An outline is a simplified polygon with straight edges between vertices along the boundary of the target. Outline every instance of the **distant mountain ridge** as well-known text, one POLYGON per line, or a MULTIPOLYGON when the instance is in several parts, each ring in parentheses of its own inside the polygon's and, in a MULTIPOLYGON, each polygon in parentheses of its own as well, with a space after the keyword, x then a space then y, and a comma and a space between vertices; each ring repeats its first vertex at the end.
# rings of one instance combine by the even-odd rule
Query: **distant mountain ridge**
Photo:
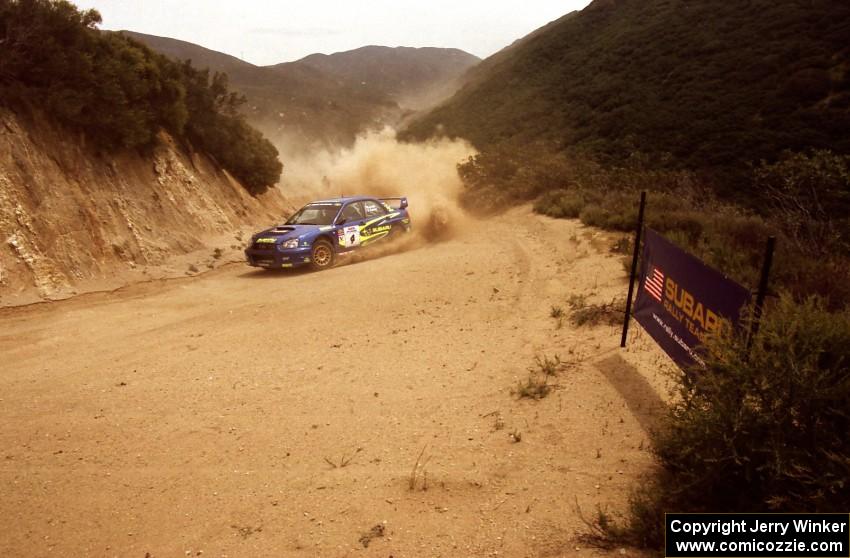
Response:
POLYGON ((174 59, 180 60, 191 59, 195 67, 202 68, 207 67, 214 68, 218 71, 236 71, 243 70, 247 67, 256 68, 258 67, 231 55, 212 50, 190 42, 181 40, 140 33, 123 29, 120 33, 143 43, 153 50, 174 59))
POLYGON ((308 148, 316 144, 347 144, 362 130, 399 122, 409 109, 423 108, 431 99, 446 97, 454 92, 456 80, 480 59, 457 49, 390 47, 371 46, 330 55, 314 54, 297 61, 268 66, 257 66, 228 55, 189 42, 128 31, 120 31, 126 35, 165 55, 178 60, 191 60, 194 66, 227 73, 232 87, 247 96, 248 102, 245 111, 250 123, 270 138, 308 148))
POLYGON ((404 47, 390 47, 370 45, 356 49, 332 54, 313 54, 299 60, 294 64, 310 66, 334 77, 350 87, 362 87, 387 96, 400 104, 403 108, 418 109, 426 107, 451 89, 468 69, 480 62, 479 58, 459 49, 424 47, 420 48, 404 47))

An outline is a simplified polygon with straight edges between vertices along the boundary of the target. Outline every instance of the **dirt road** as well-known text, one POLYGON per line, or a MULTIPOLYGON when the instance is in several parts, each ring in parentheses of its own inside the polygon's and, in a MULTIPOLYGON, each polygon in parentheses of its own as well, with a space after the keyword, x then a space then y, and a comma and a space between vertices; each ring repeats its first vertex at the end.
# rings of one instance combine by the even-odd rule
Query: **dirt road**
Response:
POLYGON ((629 487, 651 466, 646 431, 665 391, 657 369, 665 361, 640 334, 623 352, 616 327, 577 328, 549 317, 551 307, 578 293, 603 302, 625 291, 625 277, 619 257, 608 253, 610 238, 576 223, 533 216, 527 207, 476 224, 446 242, 316 273, 269 273, 232 265, 203 276, 136 286, 111 294, 84 295, 68 301, 0 311, 0 519, 0 556, 396 556, 551 556, 600 554, 575 539, 584 530, 575 504, 589 515, 599 506, 615 512, 624 509, 629 487), (557 356, 571 364, 551 381, 557 388, 540 402, 511 395, 538 356, 557 356))

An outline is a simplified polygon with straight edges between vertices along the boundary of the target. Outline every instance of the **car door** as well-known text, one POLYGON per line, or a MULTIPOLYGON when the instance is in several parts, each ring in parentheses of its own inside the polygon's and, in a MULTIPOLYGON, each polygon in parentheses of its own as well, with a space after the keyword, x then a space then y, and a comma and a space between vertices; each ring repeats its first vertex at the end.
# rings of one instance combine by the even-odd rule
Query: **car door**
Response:
POLYGON ((336 232, 337 236, 337 251, 348 251, 357 248, 361 243, 361 228, 366 219, 362 201, 356 201, 345 204, 338 217, 336 223, 337 228, 336 232))

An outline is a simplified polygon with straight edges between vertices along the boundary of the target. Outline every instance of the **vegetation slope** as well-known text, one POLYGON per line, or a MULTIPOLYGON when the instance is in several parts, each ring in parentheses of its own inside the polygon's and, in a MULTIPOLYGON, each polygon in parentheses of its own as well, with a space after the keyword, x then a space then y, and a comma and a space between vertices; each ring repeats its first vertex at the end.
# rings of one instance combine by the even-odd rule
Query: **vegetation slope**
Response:
POLYGON ((742 171, 750 161, 775 160, 783 150, 826 148, 848 154, 850 148, 850 42, 850 4, 836 0, 752 0, 745 2, 662 0, 597 0, 580 13, 569 14, 484 62, 457 95, 409 126, 408 137, 425 137, 440 129, 448 135, 466 137, 482 150, 506 142, 521 144, 543 141, 553 149, 584 148, 603 161, 623 161, 636 151, 652 155, 665 164, 682 168, 742 171))
POLYGON ((850 4, 833 0, 724 2, 716 0, 695 3, 678 0, 597 0, 582 11, 570 13, 536 31, 472 68, 464 78, 465 85, 449 100, 412 122, 401 137, 412 139, 444 134, 470 139, 481 152, 459 167, 471 203, 482 208, 541 196, 536 208, 555 217, 581 217, 587 224, 625 231, 634 226, 636 190, 651 189, 649 223, 745 284, 756 284, 765 237, 780 236, 775 279, 798 294, 815 293, 830 297, 833 308, 850 300, 847 259, 850 255, 850 42, 850 4))
POLYGON ((152 147, 158 131, 162 129, 210 154, 252 192, 260 192, 278 181, 282 168, 276 148, 257 131, 245 123, 237 111, 245 99, 229 90, 227 76, 197 69, 187 62, 176 63, 123 35, 99 32, 100 15, 94 9, 82 12, 65 0, 1 0, 0 5, 0 103, 11 107, 41 110, 66 127, 81 131, 89 143, 104 151, 132 148, 142 149, 152 147))

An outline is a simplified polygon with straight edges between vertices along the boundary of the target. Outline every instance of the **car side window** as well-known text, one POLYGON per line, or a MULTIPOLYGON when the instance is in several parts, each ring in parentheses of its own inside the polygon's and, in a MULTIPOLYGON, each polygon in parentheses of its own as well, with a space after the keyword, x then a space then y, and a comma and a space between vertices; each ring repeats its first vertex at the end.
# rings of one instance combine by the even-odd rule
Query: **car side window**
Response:
POLYGON ((366 218, 378 216, 386 214, 386 210, 381 204, 374 200, 367 200, 363 202, 364 206, 365 214, 366 218))
POLYGON ((347 223, 360 220, 364 218, 363 202, 354 202, 347 205, 343 210, 340 216, 347 223))

